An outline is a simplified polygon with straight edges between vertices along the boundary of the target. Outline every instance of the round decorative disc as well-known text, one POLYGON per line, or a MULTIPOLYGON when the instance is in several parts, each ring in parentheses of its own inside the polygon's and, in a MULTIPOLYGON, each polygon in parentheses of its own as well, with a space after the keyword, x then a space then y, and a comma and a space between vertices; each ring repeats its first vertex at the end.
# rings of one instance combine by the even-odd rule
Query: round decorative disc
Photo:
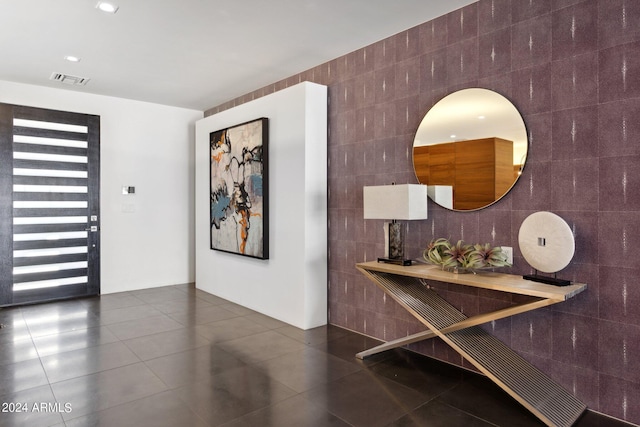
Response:
POLYGON ((572 230, 566 222, 559 216, 550 212, 536 212, 527 217, 521 225, 518 238, 519 246, 524 258, 532 267, 541 272, 554 273, 563 269, 569 264, 575 253, 575 242, 572 230))

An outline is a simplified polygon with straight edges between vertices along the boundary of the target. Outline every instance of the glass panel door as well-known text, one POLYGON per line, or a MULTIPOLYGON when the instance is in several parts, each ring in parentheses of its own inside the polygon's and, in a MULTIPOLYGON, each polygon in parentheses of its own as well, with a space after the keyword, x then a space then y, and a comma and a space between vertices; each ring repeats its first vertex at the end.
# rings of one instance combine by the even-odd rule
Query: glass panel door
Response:
POLYGON ((3 260, 7 254, 11 260, 11 266, 3 265, 0 269, 0 306, 40 302, 57 299, 99 294, 99 117, 89 115, 6 105, 2 105, 0 125, 0 154, 11 154, 8 160, 4 155, 0 161, 3 170, 10 168, 11 173, 0 173, 0 197, 11 195, 11 210, 2 209, 0 213, 1 234, 10 234, 11 249, 2 244, 3 260))

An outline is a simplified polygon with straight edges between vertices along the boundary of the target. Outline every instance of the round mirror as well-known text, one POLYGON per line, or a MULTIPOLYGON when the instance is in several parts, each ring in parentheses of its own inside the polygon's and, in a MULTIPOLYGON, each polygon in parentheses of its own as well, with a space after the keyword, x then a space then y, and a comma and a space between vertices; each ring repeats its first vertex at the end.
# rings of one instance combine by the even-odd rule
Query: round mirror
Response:
POLYGON ((413 146, 413 164, 418 181, 428 186, 429 197, 443 207, 455 210, 465 211, 481 209, 492 204, 508 193, 519 177, 527 157, 528 141, 526 128, 521 115, 512 103, 500 94, 486 89, 473 88, 457 91, 447 96, 434 105, 425 116, 417 130, 413 146))

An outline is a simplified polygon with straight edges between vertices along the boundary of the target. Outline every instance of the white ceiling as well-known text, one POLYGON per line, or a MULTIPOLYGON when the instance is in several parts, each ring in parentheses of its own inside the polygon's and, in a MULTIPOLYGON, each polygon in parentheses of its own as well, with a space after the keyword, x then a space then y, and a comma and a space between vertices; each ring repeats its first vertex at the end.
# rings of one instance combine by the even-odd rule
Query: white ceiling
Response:
POLYGON ((0 80, 54 87, 201 110, 209 108, 343 55, 471 3, 475 0, 127 0, 115 0, 121 9, 114 15, 108 15, 95 8, 98 0, 0 0, 0 80), (53 72, 90 78, 86 86, 76 87, 48 80, 53 72), (67 54, 81 57, 80 63, 71 63, 63 59, 67 54))

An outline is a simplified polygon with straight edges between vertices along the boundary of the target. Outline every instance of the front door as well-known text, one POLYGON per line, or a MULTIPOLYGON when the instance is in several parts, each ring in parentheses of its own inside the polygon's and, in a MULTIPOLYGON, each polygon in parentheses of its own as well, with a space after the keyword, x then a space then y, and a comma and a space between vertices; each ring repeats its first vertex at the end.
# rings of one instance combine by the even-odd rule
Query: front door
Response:
POLYGON ((20 305, 81 296, 96 295, 100 293, 99 174, 100 116, 56 111, 0 103, 0 306, 20 305))

